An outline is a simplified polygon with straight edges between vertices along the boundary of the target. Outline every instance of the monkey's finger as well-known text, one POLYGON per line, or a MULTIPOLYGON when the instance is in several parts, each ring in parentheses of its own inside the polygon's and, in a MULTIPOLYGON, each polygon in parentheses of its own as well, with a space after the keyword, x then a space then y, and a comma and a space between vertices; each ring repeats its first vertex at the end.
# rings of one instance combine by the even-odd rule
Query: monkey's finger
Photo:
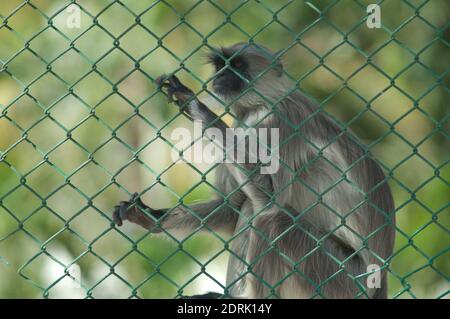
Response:
POLYGON ((168 103, 177 102, 179 105, 184 102, 193 94, 191 90, 186 87, 176 76, 172 74, 173 75, 163 75, 157 78, 155 81, 161 89, 167 90, 166 95, 167 93, 168 103), (176 99, 175 101, 174 96, 176 99))
POLYGON ((136 207, 143 208, 147 207, 146 206, 142 201, 139 196, 139 193, 135 192, 132 196, 131 200, 129 201, 136 204, 136 207))
POLYGON ((159 76, 155 81, 161 91, 167 95, 168 99, 168 103, 172 103, 173 102, 172 95, 167 92, 166 92, 162 89, 169 90, 170 90, 171 85, 168 80, 169 75, 164 74, 164 75, 159 76))
POLYGON ((165 93, 167 95, 168 103, 172 103, 173 101, 173 93, 171 92, 171 88, 172 88, 170 83, 165 80, 164 81, 166 82, 162 82, 159 86, 159 87, 163 93, 165 93))
POLYGON ((169 84, 165 83, 168 79, 169 76, 166 74, 164 74, 155 79, 155 83, 156 83, 158 87, 161 87, 167 85, 169 84))
POLYGON ((116 205, 113 213, 113 223, 119 225, 117 226, 122 226, 123 223, 121 217, 120 219, 120 214, 119 210, 120 206, 118 205, 116 205))
POLYGON ((141 207, 143 206, 143 202, 140 200, 139 193, 135 192, 132 196, 129 202, 132 204, 134 203, 136 207, 141 207))
POLYGON ((170 102, 176 102, 178 101, 174 99, 175 94, 177 91, 177 89, 171 86, 167 89, 169 90, 167 92, 168 102, 172 103, 170 102))
POLYGON ((135 193, 133 193, 130 199, 130 202, 135 202, 139 197, 139 195, 136 191, 135 193))
POLYGON ((119 207, 119 215, 121 220, 127 220, 128 211, 130 203, 125 201, 121 201, 119 207))
POLYGON ((185 87, 182 83, 175 75, 172 75, 167 78, 172 88, 178 88, 185 87))

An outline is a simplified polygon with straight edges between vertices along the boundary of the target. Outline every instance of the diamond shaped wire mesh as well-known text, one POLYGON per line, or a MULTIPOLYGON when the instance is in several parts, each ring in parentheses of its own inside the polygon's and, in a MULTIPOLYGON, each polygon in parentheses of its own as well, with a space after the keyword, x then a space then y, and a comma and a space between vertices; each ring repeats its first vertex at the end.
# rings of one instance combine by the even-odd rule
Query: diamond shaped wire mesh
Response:
MULTIPOLYGON (((448 2, 427 0, 377 1, 381 9, 381 29, 370 29, 366 26, 368 1, 286 1, 234 1, 194 0, 185 1, 77 0, 68 1, 11 0, 0 2, 0 296, 12 297, 143 298, 170 298, 212 290, 228 290, 224 282, 225 268, 231 240, 208 228, 201 234, 198 229, 179 242, 166 230, 165 240, 129 225, 119 229, 111 223, 112 206, 136 191, 140 191, 144 200, 156 208, 183 206, 209 197, 219 191, 213 187, 214 167, 181 161, 174 163, 169 156, 172 150, 180 151, 171 138, 172 129, 193 125, 176 107, 169 105, 154 81, 162 73, 175 72, 200 96, 207 95, 212 70, 203 65, 205 48, 239 42, 261 43, 281 53, 287 77, 340 123, 356 132, 384 169, 394 194, 397 221, 395 252, 389 262, 389 296, 393 298, 444 298, 449 296, 449 202, 448 79, 448 2), (80 288, 66 288, 76 266, 81 274, 80 288), (80 25, 72 28, 68 23, 79 12, 80 25)), ((228 120, 234 116, 226 108, 217 113, 228 120)))

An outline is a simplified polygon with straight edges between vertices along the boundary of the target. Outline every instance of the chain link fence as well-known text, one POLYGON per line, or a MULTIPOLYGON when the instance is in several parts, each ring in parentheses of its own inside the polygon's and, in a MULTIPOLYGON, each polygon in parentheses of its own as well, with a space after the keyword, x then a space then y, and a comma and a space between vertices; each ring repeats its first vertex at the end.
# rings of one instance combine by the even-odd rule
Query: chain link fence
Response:
MULTIPOLYGON (((389 261, 389 295, 393 298, 446 298, 449 290, 449 211, 448 70, 448 1, 375 1, 380 11, 380 25, 368 23, 368 7, 372 1, 262 1, 233 1, 193 0, 186 1, 38 0, 0 2, 0 296, 12 297, 139 298, 169 298, 225 289, 225 267, 228 256, 227 239, 211 231, 204 233, 194 232, 181 241, 154 237, 131 224, 118 229, 111 222, 112 207, 138 190, 145 202, 156 208, 183 206, 214 195, 214 165, 173 162, 170 155, 175 146, 171 133, 177 127, 191 128, 192 124, 175 106, 169 105, 154 81, 160 74, 174 72, 201 97, 209 95, 207 85, 213 70, 203 65, 205 48, 239 42, 257 42, 279 52, 286 65, 284 72, 303 92, 319 103, 321 109, 360 137, 385 171, 394 195, 397 219, 395 252, 389 261)), ((233 119, 222 107, 215 111, 227 120, 233 119)))

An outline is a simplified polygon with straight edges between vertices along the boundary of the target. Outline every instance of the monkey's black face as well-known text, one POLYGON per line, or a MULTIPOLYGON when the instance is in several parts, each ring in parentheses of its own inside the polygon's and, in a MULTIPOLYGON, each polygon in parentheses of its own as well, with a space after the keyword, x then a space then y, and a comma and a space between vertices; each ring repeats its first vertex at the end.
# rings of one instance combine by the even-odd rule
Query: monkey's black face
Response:
POLYGON ((216 73, 212 82, 213 90, 217 93, 223 95, 235 95, 244 90, 247 86, 249 80, 248 69, 248 65, 244 57, 240 56, 230 57, 226 52, 222 52, 222 54, 217 53, 213 53, 209 56, 209 60, 215 68, 216 73))

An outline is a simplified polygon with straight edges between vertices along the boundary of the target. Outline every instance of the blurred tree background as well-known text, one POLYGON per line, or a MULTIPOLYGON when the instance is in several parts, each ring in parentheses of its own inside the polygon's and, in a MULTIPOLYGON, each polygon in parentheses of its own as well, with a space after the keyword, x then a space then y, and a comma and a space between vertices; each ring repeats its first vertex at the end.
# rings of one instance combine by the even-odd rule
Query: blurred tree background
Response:
MULTIPOLYGON (((95 297, 99 298, 118 297, 173 298, 177 293, 189 294, 221 289, 227 257, 221 238, 214 234, 195 234, 182 243, 149 235, 129 223, 118 230, 111 227, 110 216, 114 205, 136 191, 145 192, 142 199, 156 209, 208 198, 213 191, 209 184, 202 181, 200 172, 208 172, 208 165, 173 164, 170 155, 171 131, 178 126, 192 129, 192 125, 157 89, 153 80, 161 74, 178 70, 181 79, 198 91, 213 72, 203 61, 207 47, 254 41, 283 52, 286 72, 300 83, 300 88, 364 140, 389 174, 397 209, 396 253, 393 259, 389 281, 390 296, 398 298, 427 298, 448 297, 450 270, 449 241, 449 150, 448 129, 449 71, 448 39, 449 3, 445 0, 380 0, 382 29, 369 29, 366 25, 366 8, 372 1, 268 1, 229 1, 45 0, 9 0, 0 2, 0 297, 95 297), (82 278, 82 289, 68 288, 69 280, 64 271, 75 269, 73 264, 79 265, 82 278), (67 23, 74 13, 66 8, 73 3, 81 8, 81 28, 70 28, 67 23)), ((212 182, 215 176, 211 171, 205 180, 212 182)))

